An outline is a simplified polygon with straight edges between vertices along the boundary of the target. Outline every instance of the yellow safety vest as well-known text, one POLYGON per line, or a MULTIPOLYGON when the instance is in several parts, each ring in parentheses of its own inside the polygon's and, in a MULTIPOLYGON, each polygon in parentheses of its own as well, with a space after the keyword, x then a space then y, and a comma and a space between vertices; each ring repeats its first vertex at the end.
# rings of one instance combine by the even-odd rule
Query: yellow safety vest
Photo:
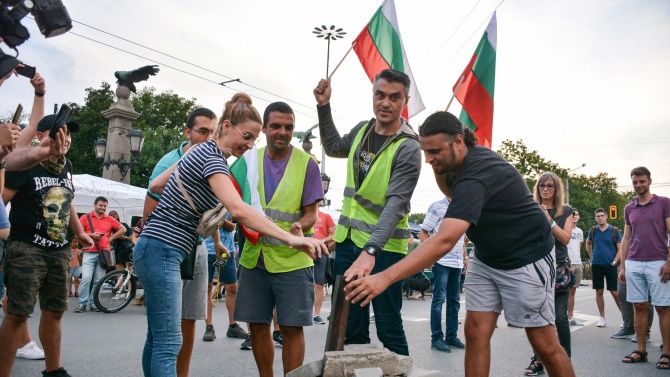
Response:
MULTIPOLYGON (((299 220, 303 215, 301 201, 307 166, 311 156, 303 151, 293 148, 283 176, 270 202, 266 204, 264 185, 264 147, 258 150, 258 171, 259 176, 258 189, 262 207, 266 215, 273 219, 275 223, 285 231, 289 231, 291 224, 299 220)), ((256 268, 261 251, 263 254, 265 269, 272 273, 279 273, 292 271, 313 266, 313 261, 303 252, 290 248, 289 245, 278 239, 267 236, 261 236, 258 243, 254 246, 250 241, 245 242, 240 264, 249 269, 256 268)), ((314 234, 313 228, 302 230, 306 237, 314 234)))
MULTIPOLYGON (((367 125, 360 129, 354 141, 348 157, 350 165, 347 172, 347 180, 344 195, 343 208, 339 219, 334 238, 335 242, 343 242, 347 237, 350 230, 351 240, 361 249, 368 242, 384 208, 388 189, 388 183, 390 179, 393 159, 398 148, 408 137, 396 138, 388 144, 384 146, 375 157, 366 178, 356 191, 354 174, 358 174, 358 167, 354 166, 357 156, 360 152, 360 144, 367 130, 367 125)), ((398 223, 391 237, 385 245, 381 245, 385 251, 407 254, 410 231, 408 220, 409 214, 405 214, 398 223)))

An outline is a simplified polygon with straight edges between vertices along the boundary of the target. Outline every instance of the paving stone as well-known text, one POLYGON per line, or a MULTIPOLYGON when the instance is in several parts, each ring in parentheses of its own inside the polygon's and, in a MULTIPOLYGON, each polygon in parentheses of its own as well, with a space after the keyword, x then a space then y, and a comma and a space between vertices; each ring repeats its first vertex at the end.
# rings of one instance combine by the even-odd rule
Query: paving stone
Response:
POLYGON ((382 377, 385 375, 384 374, 381 368, 360 368, 354 370, 354 377, 382 377))

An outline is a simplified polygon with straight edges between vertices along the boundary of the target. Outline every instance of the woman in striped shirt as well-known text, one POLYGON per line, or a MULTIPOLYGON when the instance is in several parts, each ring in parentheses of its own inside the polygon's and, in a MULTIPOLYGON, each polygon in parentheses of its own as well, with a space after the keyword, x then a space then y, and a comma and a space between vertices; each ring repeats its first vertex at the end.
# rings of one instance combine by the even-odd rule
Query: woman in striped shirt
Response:
POLYGON ((313 259, 328 251, 325 244, 319 240, 295 236, 283 230, 243 201, 237 192, 230 178, 226 158, 230 156, 240 157, 243 153, 252 148, 262 129, 262 119, 247 95, 237 95, 227 103, 212 140, 198 145, 184 158, 151 182, 150 191, 162 195, 159 204, 150 215, 133 253, 135 270, 144 286, 147 311, 148 331, 142 361, 145 376, 176 376, 176 359, 182 343, 180 330, 182 286, 180 264, 191 250, 198 237, 195 231, 199 222, 200 214, 222 203, 237 221, 265 235, 279 239, 308 254, 313 259), (181 181, 199 212, 193 210, 180 191, 172 173, 178 164, 181 181))

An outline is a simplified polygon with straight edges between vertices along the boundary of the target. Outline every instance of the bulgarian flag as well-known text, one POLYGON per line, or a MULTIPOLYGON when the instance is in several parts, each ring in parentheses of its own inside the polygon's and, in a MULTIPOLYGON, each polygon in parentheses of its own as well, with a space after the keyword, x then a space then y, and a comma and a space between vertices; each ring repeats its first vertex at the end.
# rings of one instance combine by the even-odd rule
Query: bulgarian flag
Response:
MULTIPOLYGON (((242 157, 237 159, 230 167, 231 179, 234 185, 244 202, 250 205, 260 213, 264 215, 260 200, 258 189, 258 152, 255 145, 253 148, 244 153, 242 157)), ((253 245, 257 244, 260 237, 260 234, 242 225, 242 231, 244 235, 253 245)))
POLYGON ((353 43, 353 48, 370 80, 374 84, 374 77, 381 71, 389 68, 406 73, 411 81, 408 106, 403 109, 402 115, 406 120, 425 109, 414 78, 410 69, 406 53, 403 46, 395 8, 393 0, 385 0, 353 43))
POLYGON ((474 131, 479 140, 478 144, 491 148, 492 142, 492 127, 494 107, 495 70, 496 60, 497 24, 495 11, 479 43, 473 56, 454 87, 455 96, 462 105, 462 110, 459 118, 462 123, 474 131), (457 88, 462 79, 462 84, 457 88))

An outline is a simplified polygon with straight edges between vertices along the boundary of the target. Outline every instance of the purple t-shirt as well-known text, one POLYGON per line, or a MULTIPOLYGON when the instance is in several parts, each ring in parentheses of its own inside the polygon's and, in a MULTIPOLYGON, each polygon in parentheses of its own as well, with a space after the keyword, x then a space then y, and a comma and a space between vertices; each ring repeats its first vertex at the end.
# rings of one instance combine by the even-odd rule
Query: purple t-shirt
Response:
POLYGON ((635 261, 651 261, 666 260, 668 256, 668 244, 669 240, 665 222, 670 216, 670 198, 653 195, 652 199, 644 205, 640 205, 637 198, 625 207, 625 224, 630 227, 631 231, 630 236, 630 246, 627 259, 635 261))
MULTIPOLYGON (((271 161, 266 152, 264 155, 264 186, 266 199, 266 203, 270 202, 283 176, 294 147, 291 147, 291 151, 284 160, 271 161)), ((301 203, 304 206, 310 205, 324 197, 320 171, 315 159, 310 159, 307 167, 301 203)))
MULTIPOLYGON (((270 202, 283 176, 294 147, 291 147, 291 151, 286 158, 272 162, 268 156, 266 151, 264 155, 264 186, 266 203, 270 202)), ((307 166, 301 202, 302 206, 310 205, 324 198, 323 187, 321 181, 321 176, 319 167, 314 159, 310 159, 307 166)), ((261 253, 257 263, 257 268, 266 269, 264 263, 263 254, 261 253)))

